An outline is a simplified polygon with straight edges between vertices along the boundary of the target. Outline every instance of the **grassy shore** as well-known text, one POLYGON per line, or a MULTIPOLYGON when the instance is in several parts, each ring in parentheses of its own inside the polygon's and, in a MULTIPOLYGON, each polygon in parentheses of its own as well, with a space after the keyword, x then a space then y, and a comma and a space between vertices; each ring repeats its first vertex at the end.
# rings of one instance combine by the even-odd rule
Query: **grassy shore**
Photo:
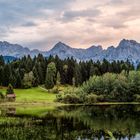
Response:
MULTIPOLYGON (((56 96, 56 94, 52 93, 50 93, 46 90, 40 87, 35 87, 37 88, 25 89, 14 89, 14 91, 16 95, 16 101, 14 102, 4 102, 0 104, 14 104, 16 105, 21 104, 52 104, 50 105, 55 104, 59 104, 55 102, 56 96)), ((0 90, 4 95, 6 92, 6 88, 1 88, 0 90)))
MULTIPOLYGON (((48 106, 56 107, 54 106, 66 105, 62 103, 55 102, 56 98, 56 94, 54 93, 49 92, 45 89, 41 87, 35 87, 37 88, 23 89, 14 89, 14 91, 16 95, 16 101, 12 102, 9 102, 5 101, 0 103, 0 105, 9 106, 32 106, 32 105, 37 107, 40 106, 46 106, 50 107, 48 106)), ((91 105, 109 105, 126 104, 140 104, 140 102, 100 102, 102 103, 98 102, 100 103, 95 103, 91 105)), ((4 94, 6 93, 6 89, 7 88, 3 87, 1 89, 0 87, 0 91, 4 94)), ((67 89, 71 87, 69 87, 65 86, 67 87, 62 86, 61 88, 60 86, 61 91, 65 90, 69 90, 67 89)), ((75 105, 82 105, 80 104, 72 104, 75 105)), ((89 104, 85 104, 83 105, 87 105, 89 104)))

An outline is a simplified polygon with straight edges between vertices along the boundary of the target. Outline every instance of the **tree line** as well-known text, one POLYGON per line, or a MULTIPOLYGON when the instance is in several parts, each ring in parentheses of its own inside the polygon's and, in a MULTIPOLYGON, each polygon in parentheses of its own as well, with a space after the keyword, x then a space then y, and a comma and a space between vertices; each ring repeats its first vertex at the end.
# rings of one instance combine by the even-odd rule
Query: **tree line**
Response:
POLYGON ((128 74, 126 71, 122 71, 120 74, 110 73, 106 73, 100 76, 95 76, 95 75, 91 77, 85 82, 75 90, 71 90, 67 91, 64 95, 59 94, 58 96, 57 94, 57 101, 67 103, 79 103, 92 104, 98 102, 132 102, 132 101, 136 102, 140 102, 140 71, 130 71, 128 74))
POLYGON ((57 56, 53 57, 53 56, 48 57, 48 58, 42 56, 44 55, 40 54, 32 59, 30 55, 24 57, 20 59, 15 60, 11 62, 5 63, 3 56, 0 56, 0 85, 3 86, 8 86, 10 82, 14 88, 26 88, 35 87, 39 85, 45 85, 45 87, 49 89, 54 87, 54 85, 65 84, 73 85, 78 86, 82 84, 83 82, 88 80, 91 76, 98 75, 98 76, 103 75, 103 74, 108 72, 115 73, 121 73, 122 69, 128 73, 130 70, 134 70, 134 66, 128 61, 124 62, 125 61, 116 61, 110 62, 104 59, 101 63, 100 61, 94 62, 93 60, 77 62, 73 57, 62 60, 57 56))

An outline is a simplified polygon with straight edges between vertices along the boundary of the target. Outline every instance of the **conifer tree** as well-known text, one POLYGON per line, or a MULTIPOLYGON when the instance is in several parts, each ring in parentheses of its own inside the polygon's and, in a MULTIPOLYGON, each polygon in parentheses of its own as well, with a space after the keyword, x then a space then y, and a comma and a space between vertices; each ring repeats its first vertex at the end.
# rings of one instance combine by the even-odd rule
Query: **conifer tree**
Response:
POLYGON ((0 86, 4 85, 3 84, 4 74, 3 66, 0 66, 0 86))
POLYGON ((7 89, 6 94, 14 94, 13 86, 10 84, 9 84, 7 89))
POLYGON ((17 88, 21 88, 22 86, 21 75, 20 77, 19 71, 16 76, 16 82, 15 87, 17 88))
POLYGON ((45 85, 46 89, 50 89, 54 87, 56 80, 56 67, 54 62, 50 62, 52 63, 49 63, 46 71, 46 78, 45 85))

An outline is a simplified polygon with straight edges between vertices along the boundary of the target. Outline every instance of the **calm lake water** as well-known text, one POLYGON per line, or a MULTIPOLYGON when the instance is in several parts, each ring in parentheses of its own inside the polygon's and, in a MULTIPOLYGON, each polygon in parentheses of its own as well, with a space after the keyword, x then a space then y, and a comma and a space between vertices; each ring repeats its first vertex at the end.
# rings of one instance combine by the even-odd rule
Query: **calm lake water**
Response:
POLYGON ((66 106, 54 108, 41 107, 31 108, 13 108, 15 107, 7 108, 1 107, 0 116, 0 140, 116 140, 114 139, 121 140, 140 140, 140 105, 102 105, 98 106, 66 106))

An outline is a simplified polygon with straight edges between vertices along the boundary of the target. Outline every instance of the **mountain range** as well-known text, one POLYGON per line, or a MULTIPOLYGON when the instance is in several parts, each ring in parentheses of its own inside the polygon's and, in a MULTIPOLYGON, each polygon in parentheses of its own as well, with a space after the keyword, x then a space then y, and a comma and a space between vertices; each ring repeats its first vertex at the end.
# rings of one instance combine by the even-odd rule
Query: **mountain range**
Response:
POLYGON ((103 49, 102 46, 92 46, 86 49, 81 49, 73 48, 61 42, 58 42, 51 50, 47 51, 40 51, 36 49, 35 50, 31 50, 28 48, 23 47, 20 45, 16 44, 12 44, 8 42, 4 41, 2 42, 1 40, 0 45, 0 55, 13 57, 18 58, 20 58, 24 56, 25 55, 30 55, 33 57, 39 54, 39 53, 43 54, 43 56, 47 57, 51 55, 56 56, 54 55, 58 55, 61 59, 64 59, 68 57, 74 57, 76 60, 81 61, 79 60, 84 61, 92 59, 92 60, 97 61, 97 60, 101 61, 104 59, 111 61, 116 60, 114 61, 121 60, 125 61, 128 60, 134 64, 138 64, 140 61, 140 43, 139 43, 134 40, 128 40, 125 39, 121 40, 117 47, 111 46, 106 49, 103 49))

